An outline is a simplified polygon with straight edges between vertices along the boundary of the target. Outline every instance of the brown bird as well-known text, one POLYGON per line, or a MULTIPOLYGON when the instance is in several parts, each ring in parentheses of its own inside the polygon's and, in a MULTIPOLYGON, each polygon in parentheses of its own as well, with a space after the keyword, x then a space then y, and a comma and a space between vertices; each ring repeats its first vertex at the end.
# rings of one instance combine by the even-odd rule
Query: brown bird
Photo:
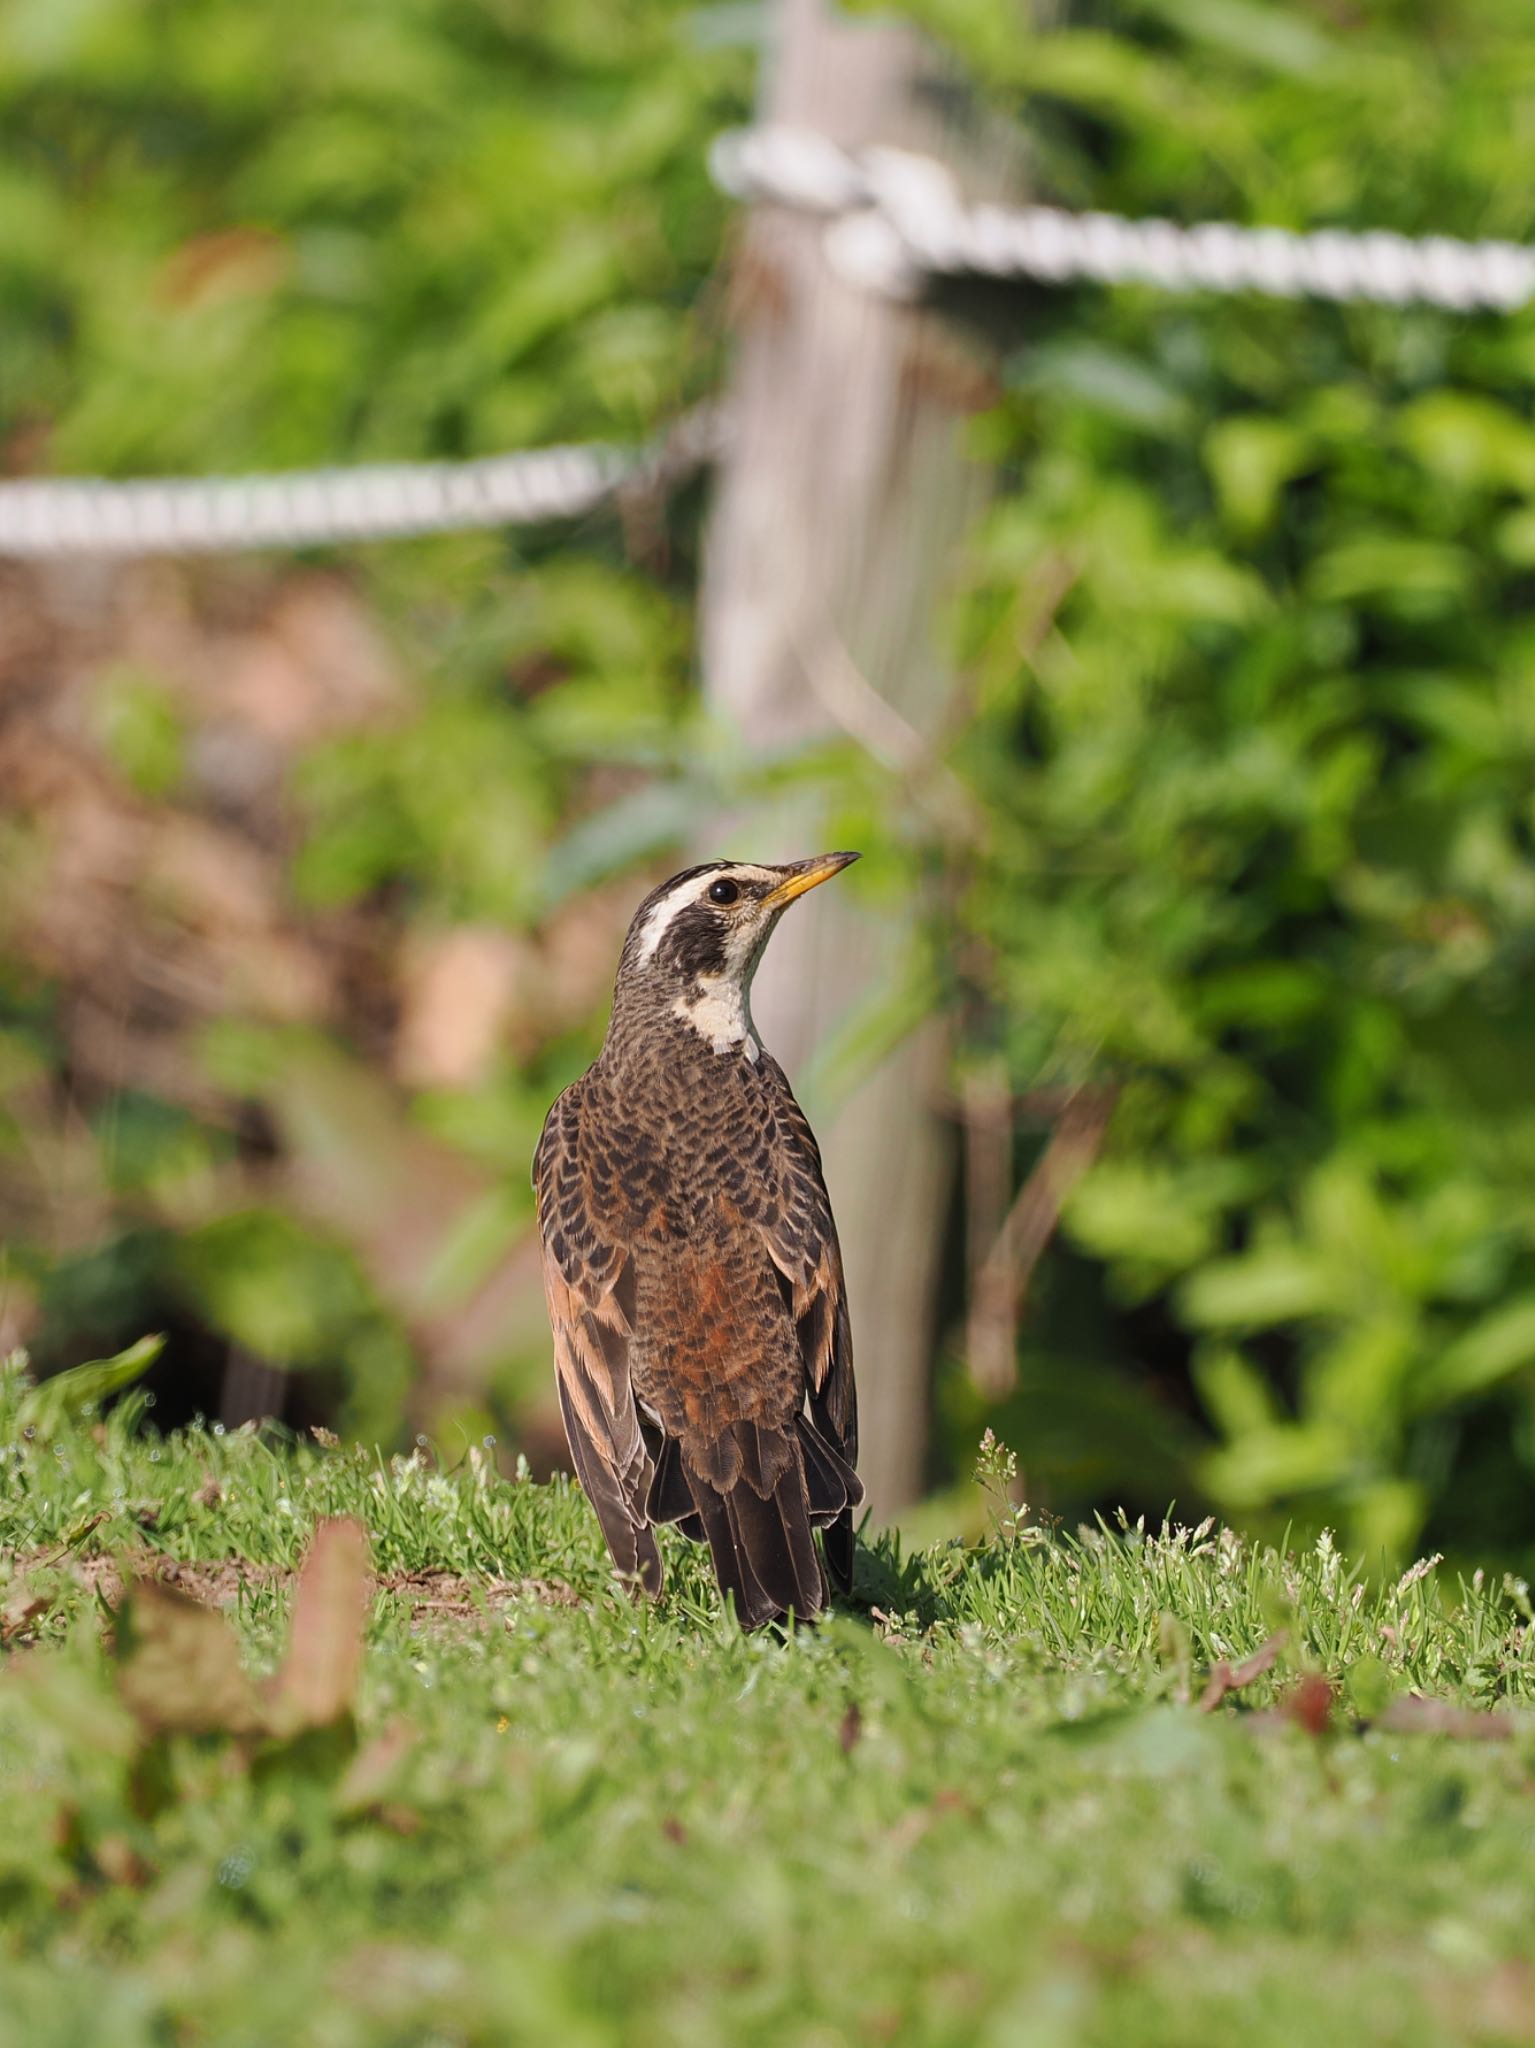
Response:
POLYGON ((787 1616, 814 1617, 829 1603, 828 1581, 812 1532, 819 1528, 829 1569, 845 1590, 852 1581, 852 1511, 861 1504, 851 1340, 840 1253, 815 1139, 781 1068, 760 1043, 749 1012, 749 985, 772 931, 787 905, 858 858, 837 853, 774 867, 718 860, 676 875, 642 902, 623 944, 608 1034, 596 1063, 553 1104, 533 1159, 560 1402, 573 1462, 620 1573, 653 1595, 663 1584, 655 1524, 671 1523, 710 1548, 717 1577, 747 1629, 787 1616))

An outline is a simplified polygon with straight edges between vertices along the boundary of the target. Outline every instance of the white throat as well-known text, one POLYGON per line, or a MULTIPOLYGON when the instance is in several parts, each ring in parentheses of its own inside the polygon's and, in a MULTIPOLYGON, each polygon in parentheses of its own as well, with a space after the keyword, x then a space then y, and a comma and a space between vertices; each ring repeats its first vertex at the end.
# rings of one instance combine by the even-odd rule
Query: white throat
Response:
POLYGON ((755 1063, 761 1053, 750 1013, 748 989, 745 983, 733 976, 722 975, 701 978, 698 996, 679 998, 672 1011, 700 1034, 716 1053, 725 1053, 739 1046, 749 1061, 755 1063))

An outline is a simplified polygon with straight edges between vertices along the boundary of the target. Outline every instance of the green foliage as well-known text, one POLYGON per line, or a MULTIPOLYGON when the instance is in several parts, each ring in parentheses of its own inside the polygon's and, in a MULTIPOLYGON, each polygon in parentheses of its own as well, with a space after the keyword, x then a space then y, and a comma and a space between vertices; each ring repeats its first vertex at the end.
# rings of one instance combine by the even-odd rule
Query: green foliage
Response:
MULTIPOLYGON (((888 1541, 860 1555, 856 1610, 786 1641, 742 1637, 719 1612, 691 1548, 663 1532, 680 1569, 660 1607, 635 1606, 610 1583, 593 1517, 570 1487, 497 1482, 482 1458, 445 1473, 428 1452, 397 1459, 243 1433, 142 1436, 129 1409, 43 1446, 22 1436, 0 1391, 0 1573, 0 1780, 25 1787, 0 1831, 0 2044, 60 2048, 89 2036, 143 2048, 168 2037, 326 2044, 866 2040, 1172 2045, 1241 2029, 1254 2042, 1474 2043, 1521 2038, 1527 2012, 1532 1661, 1523 1586, 1442 1585, 1431 1565, 1367 1592, 1329 1542, 1286 1554, 1207 1528, 1058 1535, 1011 1515, 983 1542, 902 1556, 888 1541), (367 1526, 376 1578, 359 1680, 354 1549, 318 1567, 341 1514, 367 1526), (1302 1678, 1338 1687, 1319 1737, 1279 1710, 1302 1678), (1261 1669, 1201 1713, 1204 1673, 1268 1644, 1261 1669), (1406 1688, 1444 1699, 1443 1734, 1415 1732, 1406 1688), (142 1576, 107 1634, 114 1554, 142 1576)), ((987 1481, 1009 1483, 1007 1453, 989 1448, 987 1481)))
MULTIPOLYGON (((1022 1088, 1112 1078, 1121 1090, 1109 1144, 1066 1208, 1069 1256, 1055 1262, 1025 1341, 1024 1380, 1086 1351, 1083 1380, 1179 1361, 1216 1441, 1177 1448, 1172 1483, 1240 1515, 1335 1522, 1372 1555, 1400 1556, 1422 1537, 1528 1548, 1535 1425, 1535 1021, 1526 987, 1535 925, 1535 651, 1527 618, 1535 459, 1529 416, 1535 321, 1083 290, 1029 300, 1005 398, 984 443, 1015 475, 981 534, 959 636, 982 708, 961 760, 986 806, 990 842, 967 903, 988 958, 987 1030, 1022 1088)), ((1367 5, 1343 32, 1280 10, 1226 4, 1134 6, 1019 39, 1008 5, 919 5, 1028 125, 1044 196, 1140 214, 1535 238, 1535 203, 1500 171, 1535 103, 1535 41, 1526 11, 1502 0, 1414 14, 1367 5)), ((1005 1424, 1029 1450, 1024 1401, 1005 1424)))
MULTIPOLYGON (((368 1432, 400 1432, 424 1316, 445 1324, 484 1280, 490 1221, 501 1253, 527 1218, 526 1158, 590 996, 542 1014, 531 945, 510 980, 524 1017, 516 1046, 441 1084, 390 1089, 383 1040, 408 1005, 415 962, 463 928, 525 935, 574 891, 681 836, 696 806, 671 796, 687 747, 691 515, 639 504, 572 530, 442 537, 330 563, 220 561, 128 583, 117 630, 158 621, 77 681, 62 653, 20 678, 30 704, 52 690, 105 809, 151 827, 196 820, 187 850, 124 888, 119 955, 80 966, 27 916, 81 823, 41 804, 4 831, 9 900, 0 909, 0 1171, 5 1183, 0 1304, 48 1370, 166 1321, 175 1378, 188 1331, 321 1378, 324 1412, 368 1432), (329 987, 291 1003, 292 955, 256 967, 245 917, 263 892, 316 949, 329 987), (378 1220, 376 1191, 432 1184, 424 1230, 444 1233, 400 1286, 400 1234, 378 1220), (138 1073, 114 1040, 144 1010, 173 1017, 191 991, 181 1043, 138 1073), (256 662, 243 714, 227 722, 231 648, 251 628, 256 662), (183 917, 178 859, 228 885, 218 901, 183 917), (342 1174, 316 1215, 281 1167, 342 1174), (81 996, 112 1019, 91 1051, 75 1035, 81 996), (307 1005, 316 1030, 301 1048, 279 1027, 307 1005), (275 1125, 284 1157, 267 1173, 261 1147, 275 1125)), ((718 382, 719 335, 708 287, 728 210, 706 174, 707 140, 743 110, 751 53, 683 1, 345 0, 339 5, 10 0, 0 8, 0 468, 94 474, 235 473, 296 465, 483 455, 563 440, 645 440, 718 382)), ((480 1323, 469 1406, 504 1428, 547 1383, 543 1339, 480 1323)))
POLYGON ((682 395, 690 281, 713 257, 719 215, 698 148, 728 66, 697 48, 676 0, 625 5, 419 0, 383 8, 358 0, 313 9, 290 0, 252 10, 224 0, 194 8, 121 0, 61 9, 44 0, 11 0, 0 23, 0 107, 6 134, 0 284, 11 312, 0 348, 0 386, 13 413, 47 420, 59 468, 121 472, 267 467, 427 452, 488 453, 538 440, 643 428, 682 395))
MULTIPOLYGON (((87 1410, 93 1413, 112 1397, 138 1382, 164 1349, 164 1336, 153 1335, 144 1337, 114 1358, 84 1362, 50 1377, 42 1386, 28 1386, 14 1406, 17 1426, 47 1442, 65 1427, 69 1419, 87 1410)), ((0 1364, 0 1374, 13 1387, 18 1387, 26 1372, 26 1355, 17 1351, 0 1364)))

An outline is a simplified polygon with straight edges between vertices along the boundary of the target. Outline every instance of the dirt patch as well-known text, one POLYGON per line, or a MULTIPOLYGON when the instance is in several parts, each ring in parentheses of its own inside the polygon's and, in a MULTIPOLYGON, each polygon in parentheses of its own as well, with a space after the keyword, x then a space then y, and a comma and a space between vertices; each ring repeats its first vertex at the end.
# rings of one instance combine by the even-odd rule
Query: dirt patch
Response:
POLYGON ((381 1590, 411 1602, 413 1620, 418 1623, 475 1622, 508 1606, 530 1600, 546 1606, 579 1607, 582 1603, 573 1589, 564 1582, 533 1577, 512 1580, 478 1579, 442 1571, 387 1575, 378 1582, 381 1590))
MULTIPOLYGON (((127 1581, 139 1578, 174 1587, 206 1605, 223 1609, 236 1605, 242 1594, 257 1588, 290 1588, 295 1576, 292 1569, 235 1558, 182 1561, 145 1549, 115 1555, 62 1556, 57 1548, 17 1556, 13 1584, 24 1585, 32 1571, 62 1572, 113 1607, 121 1600, 127 1581)), ((537 1577, 515 1579, 479 1578, 442 1571, 385 1574, 374 1581, 375 1589, 410 1603, 414 1620, 475 1621, 510 1605, 529 1600, 548 1606, 579 1607, 580 1597, 565 1582, 537 1577)))
POLYGON ((207 1605, 224 1608, 235 1604, 243 1592, 259 1587, 290 1584, 294 1574, 284 1568, 231 1558, 182 1562, 148 1550, 128 1552, 119 1557, 91 1556, 74 1558, 69 1568, 71 1576, 89 1591, 99 1594, 109 1605, 116 1605, 122 1596, 127 1579, 141 1578, 172 1586, 207 1605))

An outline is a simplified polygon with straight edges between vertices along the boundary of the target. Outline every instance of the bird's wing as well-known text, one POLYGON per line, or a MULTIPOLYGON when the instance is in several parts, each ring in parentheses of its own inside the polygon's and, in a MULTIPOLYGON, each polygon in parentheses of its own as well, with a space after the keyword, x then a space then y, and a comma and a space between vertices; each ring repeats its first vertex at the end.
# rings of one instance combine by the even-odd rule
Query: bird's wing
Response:
POLYGON ((619 1571, 658 1593, 662 1582, 661 1560, 645 1509, 653 1472, 632 1393, 629 1356, 635 1311, 634 1266, 628 1250, 597 1226, 580 1155, 580 1083, 559 1097, 547 1119, 534 1159, 534 1180, 561 1411, 577 1475, 594 1508, 619 1571))
MULTIPOLYGON (((773 1262, 782 1279, 800 1348, 813 1424, 848 1467, 856 1465, 858 1445, 857 1410, 850 1325, 841 1255, 816 1141, 780 1067, 764 1052, 779 1140, 776 1150, 782 1177, 778 1197, 761 1224, 773 1262)), ((849 1495, 849 1509, 862 1503, 862 1487, 849 1495)), ((850 1559, 850 1520, 845 1521, 847 1553, 850 1559)))

